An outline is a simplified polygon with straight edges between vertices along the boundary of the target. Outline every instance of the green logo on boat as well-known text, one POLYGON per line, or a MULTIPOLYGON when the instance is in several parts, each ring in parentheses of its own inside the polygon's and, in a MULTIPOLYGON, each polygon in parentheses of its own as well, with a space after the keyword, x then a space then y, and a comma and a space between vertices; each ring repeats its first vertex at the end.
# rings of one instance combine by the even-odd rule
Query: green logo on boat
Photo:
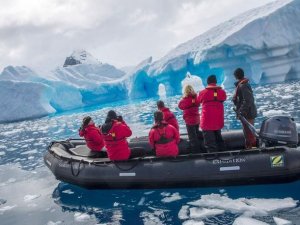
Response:
POLYGON ((279 155, 275 156, 271 156, 271 158, 270 156, 271 162, 272 167, 283 167, 284 165, 284 159, 283 155, 279 155))

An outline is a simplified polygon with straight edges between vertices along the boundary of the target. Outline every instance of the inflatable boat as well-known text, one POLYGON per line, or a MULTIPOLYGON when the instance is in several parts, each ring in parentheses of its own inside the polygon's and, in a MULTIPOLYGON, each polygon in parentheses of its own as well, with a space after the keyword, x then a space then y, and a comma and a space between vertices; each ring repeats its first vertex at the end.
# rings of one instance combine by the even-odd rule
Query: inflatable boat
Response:
POLYGON ((179 145, 180 153, 176 158, 157 158, 153 153, 146 137, 137 137, 130 140, 129 144, 131 148, 142 148, 147 152, 146 156, 139 158, 134 158, 127 161, 117 162, 110 161, 108 158, 99 158, 86 147, 84 139, 71 139, 63 141, 54 141, 49 145, 48 150, 44 157, 44 162, 58 180, 88 188, 153 188, 172 187, 215 186, 272 183, 281 183, 294 181, 300 179, 300 152, 299 135, 296 129, 295 122, 290 117, 278 116, 265 120, 258 134, 258 147, 250 150, 244 150, 244 136, 241 130, 221 132, 227 148, 221 151, 212 153, 190 153, 188 139, 186 135, 181 135, 181 141, 179 145))

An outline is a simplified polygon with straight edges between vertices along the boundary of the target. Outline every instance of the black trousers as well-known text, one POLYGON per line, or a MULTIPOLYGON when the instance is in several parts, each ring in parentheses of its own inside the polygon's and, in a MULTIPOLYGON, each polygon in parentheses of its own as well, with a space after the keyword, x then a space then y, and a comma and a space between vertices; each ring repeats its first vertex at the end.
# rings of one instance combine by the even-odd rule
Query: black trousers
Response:
POLYGON ((199 124, 195 125, 188 125, 186 124, 187 131, 190 143, 191 151, 191 152, 196 153, 202 152, 203 150, 202 143, 203 135, 201 131, 199 129, 199 124))
POLYGON ((213 131, 203 131, 204 143, 205 148, 207 152, 215 152, 222 151, 226 150, 225 147, 224 141, 221 134, 221 130, 217 130, 213 131))

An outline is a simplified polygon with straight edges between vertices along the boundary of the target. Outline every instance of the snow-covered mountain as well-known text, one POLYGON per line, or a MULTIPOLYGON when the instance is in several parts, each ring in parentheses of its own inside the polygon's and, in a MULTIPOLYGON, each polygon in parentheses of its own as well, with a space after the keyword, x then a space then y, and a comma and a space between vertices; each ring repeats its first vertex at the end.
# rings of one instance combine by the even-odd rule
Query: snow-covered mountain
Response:
POLYGON ((90 53, 85 50, 81 49, 82 50, 75 50, 70 56, 66 58, 64 65, 63 65, 64 67, 71 66, 79 64, 101 64, 101 62, 90 54, 90 53))
POLYGON ((300 78, 300 0, 278 0, 262 7, 251 10, 219 25, 187 42, 180 45, 157 61, 153 62, 151 57, 143 61, 134 68, 130 68, 126 73, 108 64, 104 64, 97 60, 89 53, 83 50, 75 51, 65 60, 64 66, 57 68, 46 76, 39 74, 24 66, 18 67, 7 66, 0 75, 0 122, 31 118, 46 115, 50 113, 57 112, 88 106, 128 99, 156 97, 160 88, 167 96, 181 94, 182 86, 186 83, 198 83, 199 88, 206 84, 206 77, 213 73, 218 77, 218 81, 226 88, 233 85, 233 71, 238 67, 242 67, 252 82, 257 83, 264 83, 279 82, 300 78))

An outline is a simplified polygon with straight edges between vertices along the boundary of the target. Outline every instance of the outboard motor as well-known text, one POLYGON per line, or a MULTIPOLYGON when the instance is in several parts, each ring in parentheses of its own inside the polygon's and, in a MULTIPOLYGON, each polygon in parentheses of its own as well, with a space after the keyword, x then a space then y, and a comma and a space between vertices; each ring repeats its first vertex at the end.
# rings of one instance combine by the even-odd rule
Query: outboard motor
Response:
POLYGON ((298 134, 297 130, 296 125, 293 118, 286 116, 274 116, 263 121, 262 125, 261 126, 260 133, 259 135, 262 142, 272 146, 272 145, 277 144, 286 144, 290 146, 297 146, 298 142, 298 134))

